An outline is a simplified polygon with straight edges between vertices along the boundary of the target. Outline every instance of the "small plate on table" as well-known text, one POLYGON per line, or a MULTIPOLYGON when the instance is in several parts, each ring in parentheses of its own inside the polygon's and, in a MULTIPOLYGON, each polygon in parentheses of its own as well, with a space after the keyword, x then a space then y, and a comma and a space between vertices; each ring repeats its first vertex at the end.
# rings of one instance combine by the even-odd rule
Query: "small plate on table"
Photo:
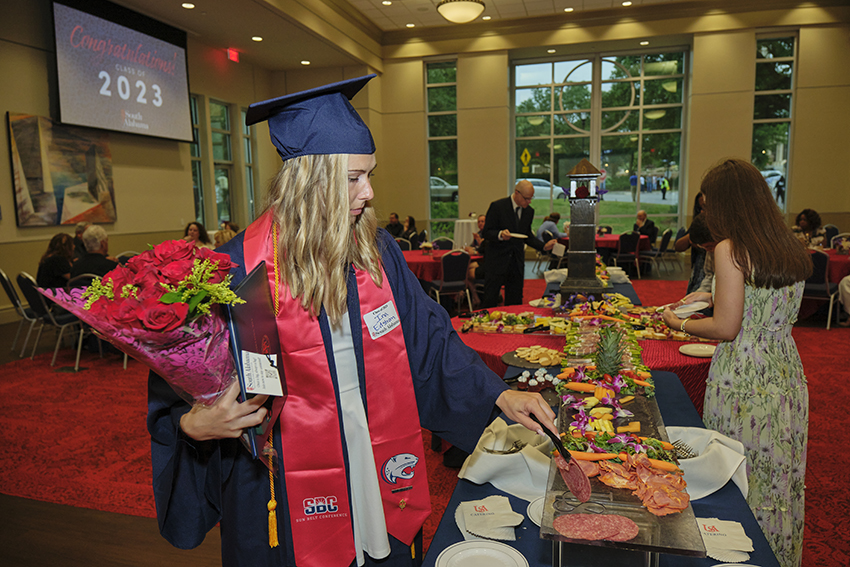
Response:
POLYGON ((543 515, 543 510, 545 502, 545 496, 541 496, 530 503, 527 508, 526 513, 527 517, 535 524, 539 527, 541 527, 543 515))
POLYGON ((505 544, 493 541, 478 540, 460 542, 450 546, 441 552, 436 560, 435 567, 528 567, 529 563, 519 551, 505 544))
POLYGON ((712 357, 716 349, 716 345, 694 343, 680 346, 679 349, 680 353, 689 356, 704 358, 708 358, 712 357))
POLYGON ((525 234, 515 233, 510 233, 510 236, 513 238, 518 238, 525 239, 529 237, 525 234))

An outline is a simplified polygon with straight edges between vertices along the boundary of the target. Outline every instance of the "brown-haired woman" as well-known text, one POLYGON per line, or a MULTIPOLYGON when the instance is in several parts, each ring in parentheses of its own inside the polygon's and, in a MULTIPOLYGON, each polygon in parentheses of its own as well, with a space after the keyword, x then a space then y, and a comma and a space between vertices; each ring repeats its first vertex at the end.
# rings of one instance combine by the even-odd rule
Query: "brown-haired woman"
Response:
POLYGON ((760 170, 743 160, 727 159, 708 172, 700 185, 706 200, 706 220, 717 244, 715 251, 715 276, 713 293, 693 293, 664 310, 664 321, 672 328, 698 336, 722 341, 714 354, 707 382, 703 420, 707 426, 744 443, 747 458, 748 502, 782 566, 800 566, 804 523, 804 487, 808 418, 808 397, 806 381, 791 330, 800 306, 805 280, 811 274, 812 264, 807 252, 785 223, 760 170), (713 304, 715 316, 698 320, 680 319, 670 310, 682 304, 705 300, 713 304))
POLYGON ((57 233, 50 241, 48 247, 39 262, 36 280, 40 288, 63 288, 69 279, 74 250, 74 239, 71 235, 64 233, 57 233))

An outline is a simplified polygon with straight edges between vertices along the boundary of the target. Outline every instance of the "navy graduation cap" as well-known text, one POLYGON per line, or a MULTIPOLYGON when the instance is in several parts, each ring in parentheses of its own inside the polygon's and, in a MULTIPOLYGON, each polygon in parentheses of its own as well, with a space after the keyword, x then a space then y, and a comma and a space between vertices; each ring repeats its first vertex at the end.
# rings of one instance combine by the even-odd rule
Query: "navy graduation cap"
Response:
POLYGON ((284 161, 305 155, 350 154, 370 154, 375 152, 375 145, 369 130, 349 101, 370 80, 377 75, 371 74, 365 76, 335 83, 251 104, 246 114, 246 126, 265 120, 269 121, 270 139, 284 161))

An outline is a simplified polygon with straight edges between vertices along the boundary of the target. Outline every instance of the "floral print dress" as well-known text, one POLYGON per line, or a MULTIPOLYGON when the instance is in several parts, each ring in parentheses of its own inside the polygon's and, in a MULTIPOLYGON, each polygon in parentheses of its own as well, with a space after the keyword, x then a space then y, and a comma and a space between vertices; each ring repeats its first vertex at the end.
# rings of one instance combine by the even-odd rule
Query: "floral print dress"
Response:
POLYGON ((766 289, 746 285, 742 327, 735 340, 720 343, 713 357, 707 382, 703 419, 707 426, 743 443, 746 453, 749 490, 747 500, 782 567, 799 566, 801 562, 804 522, 804 488, 809 404, 806 378, 791 330, 797 316, 803 293, 804 281, 779 289, 766 289))

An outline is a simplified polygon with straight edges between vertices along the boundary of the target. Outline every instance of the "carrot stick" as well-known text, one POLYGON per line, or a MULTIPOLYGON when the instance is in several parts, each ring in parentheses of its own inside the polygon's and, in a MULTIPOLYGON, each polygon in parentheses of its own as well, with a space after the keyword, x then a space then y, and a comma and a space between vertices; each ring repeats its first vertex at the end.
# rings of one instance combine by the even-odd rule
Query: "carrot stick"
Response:
MULTIPOLYGON (((666 450, 672 450, 675 448, 674 447, 671 443, 659 440, 658 441, 662 444, 662 448, 666 450)), ((644 441, 648 439, 648 437, 640 437, 640 440, 644 441)))
POLYGON ((602 315, 578 315, 570 317, 574 320, 589 319, 600 319, 613 321, 619 323, 626 323, 623 320, 608 316, 602 315))
POLYGON ((590 383, 572 382, 568 382, 563 385, 569 389, 582 392, 587 392, 589 393, 594 391, 596 387, 595 385, 590 383))
POLYGON ((640 386, 652 388, 654 386, 648 382, 641 380, 634 379, 633 381, 636 385, 640 385, 640 386))
POLYGON ((557 377, 557 378, 562 379, 568 378, 571 376, 576 372, 575 368, 571 367, 566 367, 557 377))
POLYGON ((595 461, 615 459, 619 457, 619 455, 614 453, 592 453, 577 451, 568 451, 574 458, 578 460, 591 461, 595 461))
MULTIPOLYGON (((681 472, 681 469, 674 463, 669 462, 650 458, 647 457, 647 459, 653 467, 663 471, 674 472, 681 472)), ((620 453, 618 457, 626 463, 627 457, 626 453, 620 453)))
POLYGON ((644 378, 649 378, 651 377, 651 373, 650 372, 642 371, 638 371, 637 374, 639 377, 644 378))

